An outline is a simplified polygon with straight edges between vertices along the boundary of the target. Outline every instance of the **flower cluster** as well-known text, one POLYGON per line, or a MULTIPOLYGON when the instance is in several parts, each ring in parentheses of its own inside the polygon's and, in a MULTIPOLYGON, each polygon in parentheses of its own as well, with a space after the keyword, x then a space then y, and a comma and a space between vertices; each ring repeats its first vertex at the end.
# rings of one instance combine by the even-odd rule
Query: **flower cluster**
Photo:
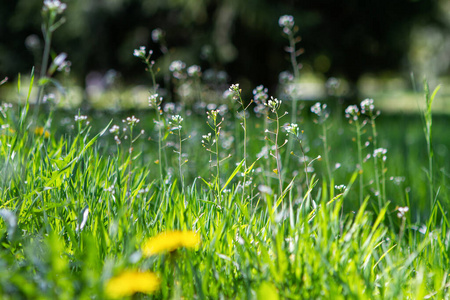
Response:
POLYGON ((283 84, 287 84, 291 83, 294 79, 294 78, 293 74, 287 71, 284 71, 279 74, 279 83, 283 84))
POLYGON ((201 142, 203 147, 207 147, 210 143, 211 145, 212 136, 211 132, 206 135, 202 135, 202 140, 201 142))
POLYGON ((161 97, 158 98, 159 95, 157 94, 153 94, 148 97, 149 105, 150 107, 154 109, 161 110, 160 106, 162 102, 163 98, 161 97))
POLYGON ((129 117, 126 118, 126 120, 122 120, 123 124, 124 123, 126 122, 128 125, 132 126, 136 126, 135 125, 140 122, 140 119, 136 118, 133 114, 133 116, 129 117))
POLYGON ((277 99, 272 96, 271 97, 265 105, 274 113, 280 108, 282 101, 277 99))
POLYGON ((294 123, 292 123, 285 126, 286 133, 287 132, 296 136, 298 136, 299 130, 298 124, 294 123))
POLYGON ((384 161, 386 161, 387 156, 386 158, 387 149, 383 148, 378 148, 374 150, 373 155, 374 158, 380 158, 384 161))
POLYGON ((359 112, 358 106, 356 105, 349 105, 345 110, 345 114, 346 118, 353 119, 354 121, 358 120, 359 112))
POLYGON ((406 207, 398 207, 397 212, 398 210, 397 217, 400 218, 404 218, 406 213, 407 212, 409 211, 409 207, 405 206, 406 207))
POLYGON ((187 68, 187 73, 189 77, 200 77, 201 75, 201 67, 197 65, 193 65, 187 68))
POLYGON ((258 85, 253 91, 253 95, 254 95, 253 99, 255 103, 260 104, 262 104, 266 102, 268 98, 268 89, 263 86, 264 85, 258 85))
MULTIPOLYGON (((54 102, 56 98, 55 94, 54 93, 51 93, 44 95, 42 99, 42 102, 45 103, 50 102, 54 102)), ((75 120, 77 121, 76 118, 75 120)))
POLYGON ((258 85, 253 91, 253 101, 254 101, 256 105, 254 109, 255 113, 259 114, 265 111, 266 108, 265 103, 266 103, 268 98, 269 98, 268 93, 268 89, 263 86, 264 85, 258 85))
POLYGON ((316 102, 311 108, 311 112, 315 114, 319 117, 318 121, 319 123, 323 123, 329 117, 329 113, 327 110, 327 105, 325 104, 321 104, 320 102, 316 102))
POLYGON ((171 130, 180 130, 182 127, 182 122, 184 119, 179 115, 174 115, 171 117, 171 121, 169 121, 169 123, 172 127, 171 130))
POLYGON ((165 36, 165 32, 161 29, 159 28, 157 28, 153 30, 151 34, 152 40, 153 42, 157 43, 161 41, 164 37, 165 36))
POLYGON ((186 67, 186 64, 180 60, 175 60, 170 64, 169 69, 172 73, 175 78, 179 79, 183 79, 184 77, 183 71, 186 67))
POLYGON ((84 115, 75 115, 74 119, 76 123, 77 122, 81 122, 87 120, 88 117, 84 115))
POLYGON ((208 119, 212 119, 215 122, 220 111, 218 109, 214 110, 214 109, 207 112, 207 117, 208 119))
POLYGON ((120 127, 116 125, 113 125, 109 130, 110 133, 114 134, 118 134, 120 130, 120 127))
POLYGON ((374 111, 375 107, 374 106, 374 100, 369 98, 364 100, 363 100, 360 105, 361 107, 361 113, 363 114, 367 114, 372 115, 374 111))
MULTIPOLYGON (((145 46, 140 46, 139 49, 134 49, 133 54, 136 58, 137 57, 144 59, 149 59, 153 53, 153 51, 151 50, 148 51, 148 55, 145 46)), ((154 62, 151 63, 154 64, 154 62)))
POLYGON ((278 21, 279 25, 279 26, 283 28, 283 32, 288 35, 291 34, 295 24, 294 19, 292 15, 284 15, 280 17, 278 21))
POLYGON ((231 85, 228 90, 231 94, 233 98, 233 100, 238 100, 240 97, 241 90, 238 83, 231 85))
POLYGON ((146 47, 144 46, 140 46, 139 49, 134 49, 133 54, 136 57, 145 58, 146 56, 146 47))
POLYGON ((343 191, 347 188, 346 185, 342 184, 340 185, 335 185, 335 189, 340 190, 338 191, 343 191))
POLYGON ((67 7, 68 6, 64 3, 62 3, 58 0, 44 0, 43 5, 44 3, 43 9, 44 11, 55 12, 58 14, 62 14, 67 7))

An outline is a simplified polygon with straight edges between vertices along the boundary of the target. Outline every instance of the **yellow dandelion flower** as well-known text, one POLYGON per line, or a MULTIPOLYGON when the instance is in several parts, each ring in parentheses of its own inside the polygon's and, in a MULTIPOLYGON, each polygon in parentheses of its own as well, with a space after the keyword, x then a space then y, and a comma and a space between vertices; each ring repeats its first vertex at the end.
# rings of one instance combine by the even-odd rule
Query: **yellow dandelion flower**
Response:
POLYGON ((34 131, 35 135, 42 136, 44 136, 44 138, 49 138, 50 136, 50 135, 49 131, 45 130, 44 131, 44 127, 36 127, 34 131))
POLYGON ((200 236, 193 231, 171 231, 162 233, 146 241, 143 246, 142 251, 145 256, 149 256, 167 251, 171 252, 181 247, 191 248, 195 248, 199 246, 201 242, 200 236))
POLYGON ((160 286, 160 281, 156 274, 149 272, 130 271, 126 271, 121 274, 112 278, 106 283, 105 288, 105 292, 109 298, 117 299, 132 295, 138 292, 148 294, 150 294, 158 290, 160 286))

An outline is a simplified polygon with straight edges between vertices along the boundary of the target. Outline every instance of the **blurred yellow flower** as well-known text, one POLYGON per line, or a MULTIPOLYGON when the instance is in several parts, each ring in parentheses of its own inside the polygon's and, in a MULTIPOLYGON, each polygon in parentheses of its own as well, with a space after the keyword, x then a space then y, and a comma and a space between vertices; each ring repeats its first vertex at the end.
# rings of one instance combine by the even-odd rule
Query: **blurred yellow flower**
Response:
POLYGON ((191 248, 195 248, 199 246, 201 242, 200 236, 193 231, 168 231, 160 234, 146 241, 143 246, 142 251, 145 256, 149 256, 163 252, 167 251, 171 252, 181 247, 191 248))
POLYGON ((44 136, 44 138, 49 138, 50 136, 50 135, 49 131, 43 129, 45 128, 42 127, 36 127, 34 131, 35 135, 42 136, 44 136))
POLYGON ((105 291, 108 297, 113 299, 117 299, 132 295, 138 292, 148 294, 150 294, 158 290, 160 286, 160 281, 156 274, 149 272, 129 271, 125 271, 119 275, 112 278, 106 283, 105 287, 105 291))

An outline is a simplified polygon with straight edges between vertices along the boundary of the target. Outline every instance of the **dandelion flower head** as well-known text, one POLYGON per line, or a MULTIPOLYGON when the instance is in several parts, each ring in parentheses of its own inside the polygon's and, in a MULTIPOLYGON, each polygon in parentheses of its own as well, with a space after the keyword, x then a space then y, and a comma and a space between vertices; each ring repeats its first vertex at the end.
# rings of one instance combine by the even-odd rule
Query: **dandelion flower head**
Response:
POLYGON ((177 249, 182 247, 189 248, 196 248, 201 244, 201 240, 199 235, 193 231, 168 231, 160 234, 152 238, 145 242, 142 251, 145 256, 149 256, 168 251, 171 252, 177 249))
POLYGON ((150 294, 158 290, 160 286, 160 281, 156 274, 149 272, 130 271, 126 271, 121 274, 112 278, 106 283, 105 287, 105 291, 109 298, 118 299, 125 297, 130 296, 138 292, 148 294, 150 294))

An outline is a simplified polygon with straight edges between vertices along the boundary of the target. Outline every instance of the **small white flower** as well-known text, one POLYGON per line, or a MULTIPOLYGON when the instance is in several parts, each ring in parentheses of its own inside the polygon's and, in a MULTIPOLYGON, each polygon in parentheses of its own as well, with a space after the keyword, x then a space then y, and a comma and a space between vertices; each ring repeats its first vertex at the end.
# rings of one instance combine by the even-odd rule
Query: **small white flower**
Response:
POLYGON ((383 148, 378 148, 374 150, 373 157, 381 157, 387 153, 387 149, 383 148))
POLYGON ((139 49, 134 49, 133 55, 136 57, 138 57, 145 58, 146 54, 146 47, 144 46, 140 46, 139 49))
POLYGON ((285 128, 287 132, 292 134, 296 136, 298 135, 299 129, 298 124, 292 123, 290 124, 288 124, 285 128))
POLYGON ((164 37, 165 33, 162 29, 158 28, 157 28, 153 30, 151 34, 153 42, 158 43, 156 42, 162 41, 160 40, 164 37))
POLYGON ((46 11, 55 11, 59 14, 63 13, 67 6, 65 3, 62 3, 58 0, 44 0, 43 4, 44 4, 43 10, 46 11))
POLYGON ((366 114, 366 113, 371 114, 372 114, 375 108, 373 102, 374 104, 374 100, 372 99, 366 98, 368 99, 363 100, 360 105, 361 107, 361 113, 366 114))
POLYGON ((373 155, 374 158, 380 158, 384 161, 386 161, 387 157, 386 155, 387 151, 387 149, 383 148, 378 148, 374 150, 373 155))
POLYGON ((109 130, 109 132, 113 134, 117 134, 120 130, 120 127, 116 125, 113 125, 109 130))
POLYGON ((294 78, 293 74, 287 71, 284 71, 279 74, 279 82, 282 84, 286 84, 291 83, 294 79, 294 78))
POLYGON ((214 110, 214 109, 207 112, 207 117, 208 119, 213 118, 211 119, 216 120, 219 113, 219 110, 218 109, 214 110))
POLYGON ((171 117, 171 121, 169 121, 169 124, 173 126, 171 129, 172 130, 179 130, 183 127, 182 126, 181 124, 184 119, 179 115, 174 115, 171 117))
POLYGON ((345 114, 346 118, 351 118, 356 121, 358 119, 359 111, 358 106, 354 105, 349 105, 345 110, 345 114))
POLYGON ((254 98, 253 98, 255 103, 260 104, 262 104, 266 102, 269 96, 268 95, 268 89, 263 86, 264 85, 260 85, 254 89, 253 92, 254 98))
POLYGON ((186 65, 185 63, 179 60, 175 60, 170 64, 169 69, 172 72, 179 72, 185 69, 186 65))
POLYGON ((312 112, 318 116, 321 116, 323 111, 324 110, 325 110, 327 106, 325 105, 327 104, 323 104, 323 105, 319 102, 315 103, 311 108, 311 112, 312 112))
MULTIPOLYGON (((140 119, 137 119, 134 115, 131 117, 127 117, 126 120, 127 124, 131 126, 133 126, 140 122, 140 119)), ((125 120, 122 121, 125 123, 125 120)))
MULTIPOLYGON (((56 97, 55 94, 51 93, 44 95, 42 101, 44 103, 50 102, 54 101, 56 97)), ((76 115, 75 120, 76 121, 77 121, 76 117, 77 117, 76 115)))
POLYGON ((53 61, 54 64, 59 67, 60 66, 63 64, 67 57, 67 54, 63 52, 58 55, 57 55, 53 61))
POLYGON ((230 92, 238 92, 240 91, 239 84, 240 83, 235 83, 237 84, 232 84, 229 89, 230 92))
POLYGON ((400 218, 404 218, 406 213, 410 210, 409 209, 406 205, 405 207, 398 207, 397 212, 398 210, 397 217, 400 218))
POLYGON ((276 112, 279 108, 282 102, 282 101, 277 99, 272 96, 271 95, 271 99, 269 99, 267 103, 265 103, 266 106, 270 108, 272 112, 276 112))
POLYGON ((193 65, 188 68, 187 67, 187 72, 188 76, 193 77, 197 77, 201 75, 201 70, 200 66, 196 65, 193 65))
POLYGON ((342 185, 335 185, 335 189, 340 190, 338 191, 342 191, 346 189, 346 185, 340 184, 342 185))
POLYGON ((292 15, 284 15, 279 18, 278 23, 280 27, 292 29, 294 25, 294 19, 292 15))
POLYGON ((183 62, 179 60, 175 60, 170 64, 169 69, 172 73, 173 76, 178 79, 183 79, 185 76, 182 71, 186 68, 186 64, 183 62))
POLYGON ((75 122, 79 122, 83 121, 87 119, 87 116, 83 115, 76 115, 74 118, 75 122))

